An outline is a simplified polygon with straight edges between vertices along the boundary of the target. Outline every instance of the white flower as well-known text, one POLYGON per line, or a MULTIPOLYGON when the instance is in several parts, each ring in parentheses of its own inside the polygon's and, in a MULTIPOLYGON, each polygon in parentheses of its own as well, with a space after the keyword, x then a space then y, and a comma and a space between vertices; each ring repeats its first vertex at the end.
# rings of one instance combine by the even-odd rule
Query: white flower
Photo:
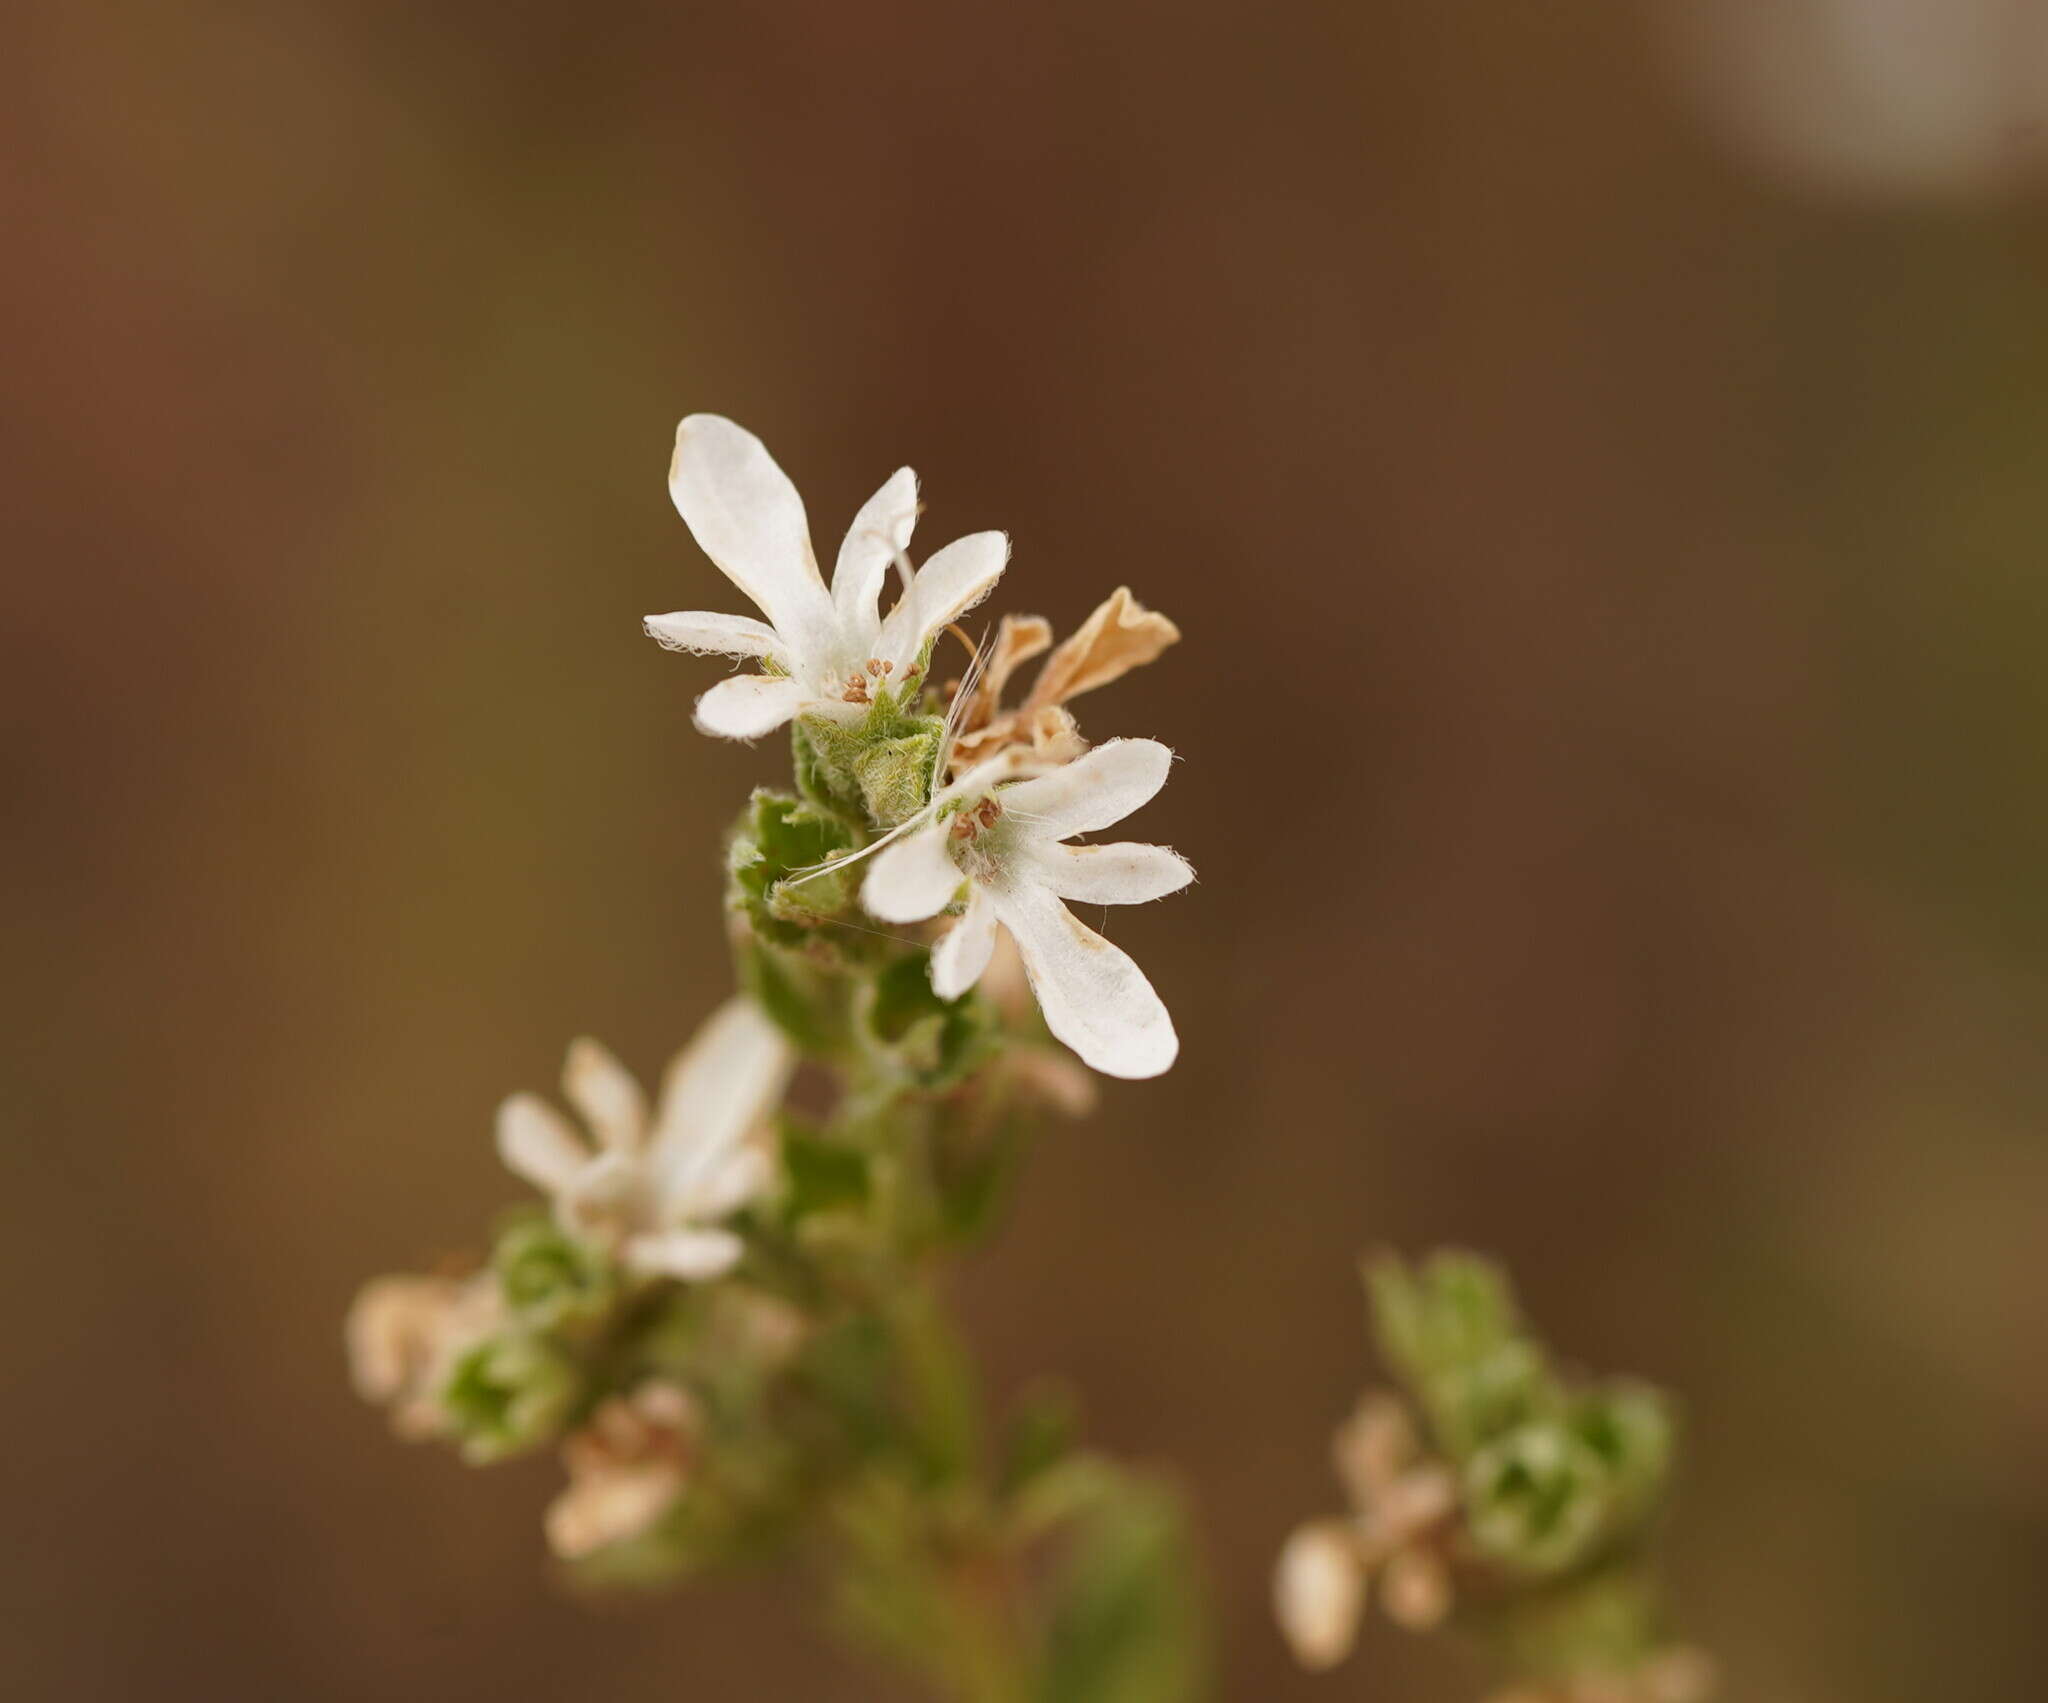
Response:
POLYGON ((1172 756, 1165 746, 1148 739, 1114 740, 1049 773, 998 787, 971 777, 940 795, 943 810, 880 850, 863 882, 862 903, 874 916, 893 923, 923 920, 947 908, 964 882, 969 892, 965 912, 931 954, 931 983, 942 998, 956 998, 976 982, 991 961, 999 923, 1012 934, 1049 1029, 1094 1069, 1110 1075, 1137 1079, 1160 1074, 1172 1064, 1179 1045, 1170 1017, 1150 983, 1127 954, 1072 917, 1062 900, 1091 904, 1135 904, 1173 893, 1194 878, 1190 864, 1165 847, 1133 843, 1075 846, 1062 841, 1115 824, 1150 800, 1164 784, 1172 756))
POLYGON ((829 592, 818 570, 801 497, 758 438, 720 416, 698 414, 680 422, 669 480, 672 499, 702 550, 768 619, 688 611, 647 617, 644 629, 667 649, 761 659, 770 671, 733 677, 707 691, 696 703, 696 725, 708 734, 754 739, 809 711, 849 720, 862 713, 878 686, 903 682, 932 636, 985 597, 1005 569, 1009 543, 1000 531, 973 533, 936 552, 917 573, 885 620, 880 615, 880 595, 890 567, 906 551, 918 510, 917 481, 910 468, 899 469, 860 510, 840 547, 829 592))
POLYGON ((766 1188, 773 1171, 770 1149, 758 1137, 793 1068, 789 1045, 759 1008, 736 998, 715 1013, 667 1069, 658 1110, 652 1116, 640 1085, 603 1046, 587 1038, 571 1043, 562 1088, 597 1140, 594 1150, 554 1108, 530 1093, 506 1099, 497 1116, 497 1146, 505 1165, 549 1195, 563 1229, 615 1252, 632 1270, 687 1279, 713 1278, 732 1268, 743 1250, 739 1236, 718 1224, 766 1188))

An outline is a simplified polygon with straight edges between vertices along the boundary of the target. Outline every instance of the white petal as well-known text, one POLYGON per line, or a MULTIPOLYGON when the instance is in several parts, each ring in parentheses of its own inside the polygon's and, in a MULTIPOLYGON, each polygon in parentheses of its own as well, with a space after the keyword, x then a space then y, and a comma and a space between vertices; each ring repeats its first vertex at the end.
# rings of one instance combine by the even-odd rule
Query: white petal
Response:
POLYGON ((1143 806, 1163 787, 1170 768, 1171 752, 1165 745, 1146 739, 1116 739, 1101 745, 1048 774, 1003 788, 998 795, 1005 813, 1026 824, 1034 838, 1056 840, 1110 826, 1143 806))
POLYGON ((651 1275, 665 1275, 689 1281, 722 1276, 738 1262, 745 1248, 741 1238, 728 1230, 714 1229, 679 1229, 630 1238, 623 1250, 624 1262, 634 1270, 651 1275))
POLYGON ((1030 881, 1027 874, 992 885, 989 890, 999 917, 1013 935, 1049 1030, 1092 1068, 1104 1074, 1131 1079, 1156 1076, 1171 1066, 1179 1045, 1170 1017, 1151 984, 1126 953, 1075 919, 1051 891, 1030 881))
POLYGON ((523 1093, 511 1096, 500 1105, 496 1122, 496 1144, 501 1161, 515 1174, 549 1194, 563 1193, 592 1156, 564 1117, 535 1095, 523 1093))
POLYGON ((679 1221, 715 1223, 763 1193, 773 1179, 774 1166, 766 1149, 757 1145, 744 1145, 735 1150, 709 1151, 691 1157, 696 1161, 671 1186, 663 1204, 663 1211, 679 1221))
POLYGON ((787 668, 791 661, 788 651, 771 626, 749 617, 705 612, 679 612, 645 617, 643 630, 666 649, 697 654, 714 654, 748 658, 772 658, 787 668))
POLYGON ((946 908, 963 879, 949 852, 949 830, 943 823, 932 823, 892 843, 872 858, 861 889, 861 905, 872 915, 884 921, 902 923, 923 920, 946 908))
POLYGON ((805 512, 797 491, 757 437, 720 416, 701 414, 685 418, 678 427, 669 480, 671 498, 704 553, 762 610, 777 633, 803 663, 826 660, 836 643, 836 621, 812 552, 805 512))
POLYGON ((735 676, 716 685, 697 699, 694 721, 699 730, 715 736, 736 739, 755 739, 787 723, 801 710, 809 694, 803 684, 786 677, 747 674, 735 676))
POLYGON ((972 894, 965 912, 932 950, 930 972, 933 989, 943 999, 957 999, 978 981, 990 962, 997 938, 997 915, 990 898, 977 887, 972 894))
POLYGON ((1298 1527, 1286 1542, 1276 1568, 1273 1593, 1277 1620, 1297 1660, 1306 1668, 1319 1671, 1339 1664, 1352 1650, 1365 1604, 1366 1575, 1355 1544, 1339 1521, 1322 1521, 1298 1527))
POLYGON ((898 554, 908 548, 917 516, 918 490, 915 473, 907 467, 898 470, 859 511, 840 548, 832 577, 831 594, 842 633, 857 648, 871 644, 879 628, 878 600, 889 569, 898 554))
POLYGON ((1181 889, 1194 879, 1193 867, 1175 852, 1162 846, 1126 842, 1108 845, 1041 844, 1032 848, 1031 858, 1037 876, 1064 900, 1091 904, 1131 904, 1151 901, 1181 889))
POLYGON ((637 1149, 645 1135, 649 1110, 641 1085, 608 1049, 592 1038, 582 1037, 570 1043, 562 1082, 565 1096, 579 1112, 604 1149, 621 1153, 637 1149))
POLYGON ((916 657, 931 637, 987 595, 1004 572, 1010 544, 1002 532, 990 531, 965 536, 938 551, 917 571, 909 588, 884 621, 874 647, 875 656, 893 663, 899 674, 916 657))
POLYGON ((673 1179, 685 1180, 699 1171, 708 1155, 729 1153, 741 1146, 779 1101, 795 1062, 787 1039, 752 1001, 737 997, 721 1007, 670 1065, 663 1084, 653 1144, 652 1162, 665 1200, 673 1179))

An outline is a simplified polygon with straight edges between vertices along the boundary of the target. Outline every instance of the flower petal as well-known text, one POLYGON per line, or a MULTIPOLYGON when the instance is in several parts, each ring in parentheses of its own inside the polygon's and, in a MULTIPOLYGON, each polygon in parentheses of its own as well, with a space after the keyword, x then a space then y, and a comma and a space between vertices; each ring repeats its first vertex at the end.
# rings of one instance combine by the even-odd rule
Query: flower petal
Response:
POLYGON ((736 739, 755 739, 785 724, 800 711, 809 693, 797 680, 779 676, 749 674, 735 676, 714 686, 697 700, 693 719, 699 730, 715 736, 736 739))
POLYGON ((1007 536, 996 530, 964 536, 938 551, 917 571, 909 588, 883 621, 873 654, 892 663, 899 674, 916 658, 931 637, 987 595, 1005 570, 1009 548, 1007 536))
POLYGON ((863 908, 882 921, 901 923, 919 921, 937 914, 951 901, 963 878, 948 850, 949 832, 943 823, 932 823, 903 837, 873 856, 860 891, 863 908))
POLYGON ((664 1202, 672 1186, 687 1183, 710 1155, 722 1155, 738 1149, 773 1109, 787 1083, 794 1062, 790 1045, 778 1028, 751 1000, 736 997, 720 1008, 669 1066, 662 1088, 650 1158, 664 1202))
POLYGON ((979 980, 991 960, 997 937, 996 910, 987 895, 975 887, 965 912, 933 949, 930 962, 931 984, 939 997, 951 1000, 963 994, 979 980))
POLYGON ((596 1136, 601 1149, 628 1153, 638 1148, 646 1136, 648 1104, 640 1084, 605 1046, 590 1037, 580 1037, 569 1046, 563 1077, 564 1095, 596 1136))
POLYGON ((592 1156, 562 1114, 534 1095, 521 1092, 510 1097, 500 1105, 496 1122, 496 1145, 501 1160, 512 1172, 550 1195, 563 1193, 592 1156))
POLYGON ((1027 824, 1034 838, 1055 841, 1108 827, 1142 807, 1162 788, 1170 770, 1171 751, 1160 742, 1144 739, 1119 739, 1106 742, 1048 774, 1008 786, 997 793, 1005 813, 1027 824))
POLYGON ((1048 1028, 1090 1066, 1103 1074, 1132 1079, 1156 1076, 1170 1067, 1178 1053, 1178 1039, 1166 1009, 1146 977, 1126 953, 1075 919, 1049 889, 1033 882, 1026 871, 988 887, 998 915, 1014 937, 1048 1028))
POLYGON ((1195 878, 1191 864, 1170 849, 1154 845, 1127 842, 1108 845, 1041 844, 1032 848, 1032 860, 1038 877, 1064 900, 1091 904, 1131 904, 1151 901, 1181 889, 1195 878))
POLYGON ((910 542, 918 511, 918 487, 914 471, 907 467, 899 469, 858 512, 838 552, 830 593, 842 633, 856 649, 871 644, 879 628, 878 600, 890 566, 910 542))
POLYGON ((687 1281, 714 1278, 731 1270, 745 1252, 741 1237, 725 1229, 677 1229, 631 1238, 624 1246, 622 1259, 632 1270, 651 1275, 665 1275, 687 1281))
POLYGON ((1138 604, 1127 587, 1119 587, 1046 661, 1024 705, 1026 712, 1058 704, 1107 684, 1136 667, 1149 663, 1180 638, 1178 628, 1167 618, 1138 604))
POLYGON ((804 507, 796 489, 757 437, 722 417, 698 413, 680 422, 669 477, 671 498, 702 550, 724 574, 761 609, 783 641, 803 665, 828 662, 837 637, 831 603, 813 557, 804 507))
POLYGON ((708 1150, 692 1155, 693 1162, 671 1184, 663 1202, 663 1211, 681 1223, 711 1223, 724 1218, 765 1191, 774 1178, 774 1165, 766 1148, 751 1144, 721 1151, 708 1150))
POLYGON ((787 648, 769 625, 749 617, 705 612, 677 612, 643 618, 643 630, 666 649, 697 654, 714 654, 750 658, 772 658, 787 668, 792 661, 787 648))

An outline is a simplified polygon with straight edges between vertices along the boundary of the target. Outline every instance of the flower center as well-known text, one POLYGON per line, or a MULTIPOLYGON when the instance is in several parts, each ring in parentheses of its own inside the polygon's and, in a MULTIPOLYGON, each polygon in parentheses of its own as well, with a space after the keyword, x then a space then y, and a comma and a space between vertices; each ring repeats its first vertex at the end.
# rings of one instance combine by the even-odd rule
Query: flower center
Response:
POLYGON ((995 826, 1002 814, 1002 807, 994 795, 990 794, 981 799, 978 804, 962 809, 952 819, 950 833, 956 841, 971 843, 995 826))
MULTIPOLYGON (((875 694, 894 672, 894 664, 890 661, 870 657, 863 666, 846 677, 840 696, 843 702, 858 705, 870 705, 875 694)), ((914 665, 904 676, 902 684, 906 692, 916 683, 917 671, 914 665)))

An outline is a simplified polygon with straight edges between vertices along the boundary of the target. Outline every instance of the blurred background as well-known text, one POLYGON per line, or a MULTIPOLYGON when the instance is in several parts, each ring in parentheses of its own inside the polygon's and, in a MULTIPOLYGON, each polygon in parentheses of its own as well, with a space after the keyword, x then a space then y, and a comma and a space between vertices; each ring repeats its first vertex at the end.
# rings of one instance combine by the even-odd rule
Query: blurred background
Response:
POLYGON ((1199 888, 1112 922, 1174 1004, 1184 1060, 1046 1139, 1013 1219, 961 1294, 997 1383, 1069 1374, 1103 1443, 1175 1467, 1198 1500, 1233 1699, 1470 1698, 1472 1675, 1385 1625, 1337 1676, 1297 1675, 1269 1624, 1267 1571, 1289 1525, 1332 1504, 1325 1435, 1370 1373, 1352 1260, 1362 1246, 1463 1241, 1504 1255, 1560 1348, 1685 1392, 1693 1459, 1669 1549, 1686 1628, 1722 1653, 1739 1703, 2014 1699, 2048 1693, 2048 1260, 2048 573, 2048 12, 2034 0, 1102 5, 705 7, 84 0, 17 13, 5 81, 5 799, 9 1523, 0 1664, 24 1699, 897 1698, 832 1651, 797 1579, 755 1578, 636 1606, 575 1604, 551 1585, 536 1525, 552 1463, 479 1474, 395 1443, 345 1386, 338 1320, 359 1280, 473 1241, 503 1199, 488 1118, 509 1088, 551 1086, 568 1036, 593 1031, 650 1072, 727 987, 716 869, 731 810, 782 757, 695 736, 689 703, 718 674, 641 638, 643 612, 737 604, 670 511, 662 480, 675 419, 715 409, 761 432, 802 487, 824 548, 890 468, 920 469, 927 545, 992 524, 1016 539, 1001 605, 1072 623, 1123 581, 1187 633, 1168 659, 1080 706, 1090 732, 1160 735, 1186 759, 1140 829, 1195 858, 1199 888))

